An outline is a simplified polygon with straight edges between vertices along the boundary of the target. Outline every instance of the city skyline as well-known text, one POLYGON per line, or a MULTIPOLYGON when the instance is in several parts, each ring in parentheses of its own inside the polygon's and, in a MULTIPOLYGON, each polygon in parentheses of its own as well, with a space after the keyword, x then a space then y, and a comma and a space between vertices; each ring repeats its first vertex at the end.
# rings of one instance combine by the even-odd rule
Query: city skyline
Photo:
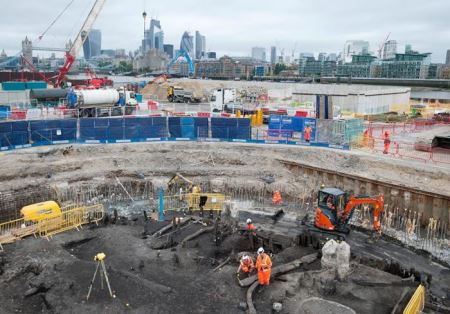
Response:
MULTIPOLYGON (((252 47, 263 47, 267 49, 276 45, 278 54, 283 48, 289 56, 296 46, 296 55, 302 51, 335 53, 343 51, 345 42, 349 40, 364 40, 370 42, 370 51, 376 54, 379 45, 389 32, 400 47, 411 43, 415 50, 422 52, 432 52, 432 62, 445 62, 446 53, 450 40, 450 34, 446 25, 445 13, 450 7, 447 1, 438 0, 426 4, 413 0, 405 7, 383 0, 376 3, 368 2, 362 5, 360 1, 348 0, 345 6, 336 7, 320 6, 327 1, 286 1, 281 8, 257 5, 255 1, 251 0, 242 3, 232 0, 225 4, 207 1, 197 1, 193 10, 191 5, 182 1, 175 1, 176 5, 169 8, 162 3, 155 3, 145 9, 142 5, 125 6, 116 1, 112 0, 107 2, 95 25, 102 33, 102 46, 113 49, 118 48, 135 51, 139 48, 143 35, 143 25, 142 12, 146 10, 149 19, 159 13, 156 17, 164 26, 164 42, 177 45, 183 32, 187 30, 192 34, 199 30, 208 37, 206 51, 216 51, 218 55, 250 56, 252 47), (127 21, 118 26, 117 20, 127 21), (311 21, 320 21, 319 25, 311 21), (427 19, 419 19, 426 15, 427 19), (302 12, 301 17, 296 12, 302 12), (389 5, 390 10, 384 9, 389 5), (233 13, 228 17, 227 12, 233 13)), ((4 49, 8 55, 16 55, 20 50, 20 43, 27 35, 35 45, 35 40, 67 3, 55 0, 46 0, 35 4, 19 2, 9 4, 11 14, 2 19, 0 31, 0 49, 4 49), (30 19, 26 12, 32 12, 37 18, 30 19), (49 6, 55 10, 48 10, 49 6)), ((75 2, 69 14, 65 13, 63 21, 58 21, 38 46, 63 47, 69 38, 74 38, 77 30, 80 26, 79 17, 87 14, 86 10, 94 1, 87 1, 82 5, 75 2)))

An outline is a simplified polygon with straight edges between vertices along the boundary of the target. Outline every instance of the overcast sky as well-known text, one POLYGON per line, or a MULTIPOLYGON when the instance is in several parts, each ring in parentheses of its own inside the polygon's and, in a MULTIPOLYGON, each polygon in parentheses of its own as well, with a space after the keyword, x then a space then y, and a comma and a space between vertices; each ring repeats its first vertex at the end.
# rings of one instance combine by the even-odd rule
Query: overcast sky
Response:
MULTIPOLYGON (((183 32, 187 30, 193 33, 198 29, 206 38, 207 51, 215 51, 221 54, 250 56, 252 46, 266 47, 268 56, 270 46, 277 46, 279 54, 284 47, 285 54, 290 55, 295 48, 296 58, 300 52, 341 52, 346 40, 369 40, 370 50, 376 52, 380 43, 391 31, 391 39, 396 39, 402 51, 405 44, 412 44, 414 50, 422 52, 432 52, 432 62, 444 62, 446 50, 450 48, 450 21, 448 17, 450 10, 450 0, 376 0, 342 0, 338 1, 324 0, 228 0, 224 1, 212 0, 179 0, 165 1, 135 0, 107 0, 103 9, 94 26, 102 30, 102 49, 124 48, 128 51, 137 49, 143 36, 143 9, 150 16, 159 18, 165 34, 165 43, 171 43, 178 47, 183 32)), ((0 50, 4 49, 10 55, 17 54, 21 48, 21 41, 27 34, 37 46, 63 47, 67 40, 74 37, 95 0, 75 0, 71 7, 49 31, 39 44, 36 39, 71 0, 0 0, 3 14, 0 19, 0 50)))

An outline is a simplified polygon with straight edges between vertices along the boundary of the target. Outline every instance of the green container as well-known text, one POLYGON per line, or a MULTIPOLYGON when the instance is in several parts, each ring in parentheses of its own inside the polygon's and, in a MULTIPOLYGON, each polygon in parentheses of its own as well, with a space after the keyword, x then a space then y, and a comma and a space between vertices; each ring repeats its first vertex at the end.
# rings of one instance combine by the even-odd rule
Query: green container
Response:
POLYGON ((28 81, 30 82, 26 82, 26 89, 46 89, 47 87, 47 83, 44 81, 28 81))
POLYGON ((2 85, 2 89, 5 91, 16 91, 25 90, 26 88, 26 83, 24 82, 3 82, 2 85))
POLYGON ((143 99, 143 95, 141 94, 136 93, 135 95, 136 97, 137 102, 140 103, 141 103, 143 99))

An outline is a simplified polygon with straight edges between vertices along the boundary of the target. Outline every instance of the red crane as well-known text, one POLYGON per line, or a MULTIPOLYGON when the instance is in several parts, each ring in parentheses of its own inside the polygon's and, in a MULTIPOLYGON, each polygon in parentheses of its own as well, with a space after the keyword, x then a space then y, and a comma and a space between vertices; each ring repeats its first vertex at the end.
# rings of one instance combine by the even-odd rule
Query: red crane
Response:
POLYGON ((54 87, 59 87, 73 64, 83 44, 92 28, 94 23, 98 16, 106 1, 107 0, 96 0, 92 8, 85 21, 70 49, 66 53, 66 59, 64 64, 59 70, 59 72, 54 83, 54 87))

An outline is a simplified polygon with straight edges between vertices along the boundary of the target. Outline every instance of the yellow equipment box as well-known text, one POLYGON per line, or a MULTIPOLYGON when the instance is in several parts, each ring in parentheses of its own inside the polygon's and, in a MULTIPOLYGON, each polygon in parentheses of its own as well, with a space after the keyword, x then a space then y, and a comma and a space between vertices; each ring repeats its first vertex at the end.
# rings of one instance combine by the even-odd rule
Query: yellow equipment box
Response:
POLYGON ((26 206, 21 209, 21 213, 25 221, 39 222, 46 219, 50 219, 58 217, 61 217, 61 210, 59 206, 56 202, 52 201, 47 201, 45 202, 39 203, 26 206))

